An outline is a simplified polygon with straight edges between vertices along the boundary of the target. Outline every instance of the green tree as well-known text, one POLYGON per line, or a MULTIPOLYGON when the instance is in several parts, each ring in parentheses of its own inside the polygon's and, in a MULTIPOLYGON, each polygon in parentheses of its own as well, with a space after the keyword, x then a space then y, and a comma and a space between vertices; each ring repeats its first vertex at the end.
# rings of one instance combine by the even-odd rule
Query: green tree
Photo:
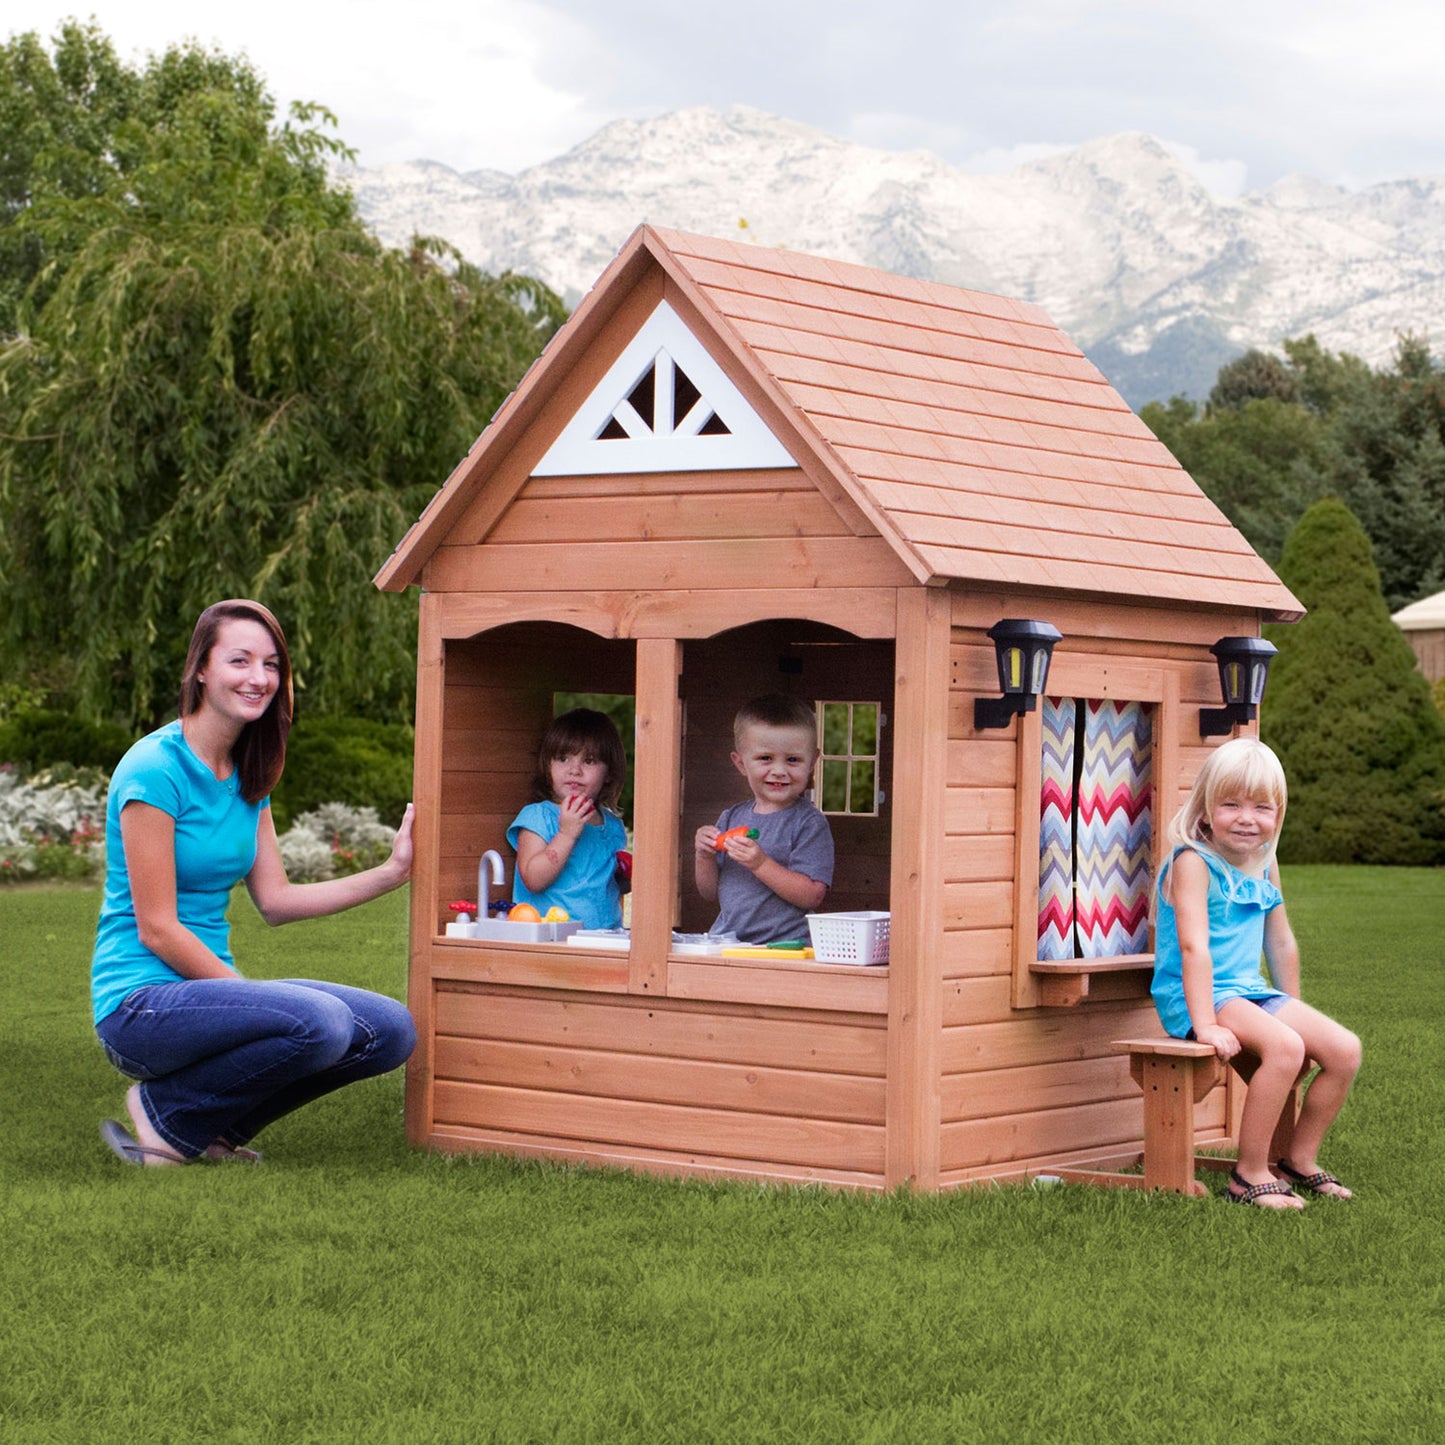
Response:
POLYGON ((1140 415, 1180 463, 1265 559, 1273 562, 1279 557, 1285 536, 1310 503, 1321 496, 1335 468, 1333 443, 1328 423, 1305 406, 1271 397, 1249 399, 1201 414, 1195 404, 1177 397, 1166 407, 1151 402, 1140 415))
POLYGON ((1251 400, 1266 399, 1291 404, 1300 398, 1299 381, 1293 369, 1277 356, 1255 348, 1251 348, 1219 369, 1208 403, 1210 411, 1242 407, 1251 400))
POLYGON ((1445 372, 1421 337, 1401 336, 1392 366, 1374 373, 1367 386, 1351 388, 1337 403, 1333 422, 1341 460, 1335 488, 1370 535, 1387 602, 1394 608, 1445 588, 1445 372))
POLYGON ((1280 575, 1310 611, 1301 622, 1267 630, 1278 648, 1263 706, 1262 735, 1279 753, 1288 777, 1290 797, 1280 856, 1287 861, 1429 864, 1445 862, 1445 718, 1436 710, 1407 640, 1391 620, 1366 534, 1343 502, 1330 497, 1312 505, 1289 536, 1279 566, 1280 575))
MULTIPOLYGON (((224 595, 252 595, 271 605, 286 626, 308 706, 390 719, 410 706, 415 620, 413 604, 376 593, 369 579, 563 317, 559 301, 541 285, 521 277, 488 278, 436 241, 399 251, 380 247, 358 220, 350 195, 327 184, 326 160, 342 152, 316 107, 297 107, 289 124, 274 125, 272 102, 246 64, 190 45, 174 48, 134 72, 116 72, 107 42, 71 26, 57 47, 50 95, 56 135, 104 136, 86 164, 61 165, 54 157, 86 149, 40 135, 16 161, 29 167, 25 202, 5 223, 13 266, 40 262, 26 280, 12 337, 0 350, 0 660, 7 675, 64 684, 85 714, 149 725, 171 707, 190 623, 206 603, 224 595), (75 117, 88 86, 64 79, 79 54, 118 98, 88 130, 75 117)), ((10 71, 45 89, 33 36, 9 45, 10 71)))

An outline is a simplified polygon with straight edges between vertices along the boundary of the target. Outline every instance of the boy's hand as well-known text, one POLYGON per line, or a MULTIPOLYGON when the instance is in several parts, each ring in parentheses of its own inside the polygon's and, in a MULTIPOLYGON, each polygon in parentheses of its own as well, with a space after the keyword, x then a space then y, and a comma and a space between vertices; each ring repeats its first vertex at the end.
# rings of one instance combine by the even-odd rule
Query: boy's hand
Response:
POLYGON ((723 846, 728 856, 754 873, 768 860, 768 856, 761 847, 758 840, 740 834, 726 839, 723 846))
POLYGON ((699 827, 695 835, 695 851, 700 855, 712 858, 715 851, 715 842, 719 835, 719 829, 712 825, 704 825, 699 827))
POLYGON ((1230 1029, 1218 1024, 1196 1028, 1196 1039, 1214 1048, 1216 1055, 1222 1060, 1229 1060, 1241 1051, 1241 1045, 1236 1035, 1230 1029))
POLYGON ((591 799, 582 794, 570 794, 559 806, 559 831, 566 835, 574 841, 579 837, 587 819, 595 809, 591 799))

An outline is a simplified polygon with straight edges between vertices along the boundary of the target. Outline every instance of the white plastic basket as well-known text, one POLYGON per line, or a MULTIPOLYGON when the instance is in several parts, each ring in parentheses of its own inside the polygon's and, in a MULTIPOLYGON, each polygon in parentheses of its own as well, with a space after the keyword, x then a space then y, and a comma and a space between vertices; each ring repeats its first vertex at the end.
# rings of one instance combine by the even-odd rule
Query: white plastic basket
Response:
POLYGON ((886 911, 861 911, 806 915, 816 960, 820 962, 865 965, 886 964, 889 960, 890 913, 886 911))

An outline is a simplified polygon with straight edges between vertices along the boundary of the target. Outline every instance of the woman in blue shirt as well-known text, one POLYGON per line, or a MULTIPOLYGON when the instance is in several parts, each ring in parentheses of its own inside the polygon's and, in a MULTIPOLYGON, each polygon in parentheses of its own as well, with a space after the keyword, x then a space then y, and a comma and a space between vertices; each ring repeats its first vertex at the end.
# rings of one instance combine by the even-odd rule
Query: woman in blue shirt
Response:
POLYGON ((399 1002, 365 990, 310 980, 252 982, 237 972, 231 956, 226 910, 232 888, 243 878, 261 916, 271 925, 337 912, 397 888, 410 874, 412 809, 409 804, 387 862, 357 875, 305 885, 290 884, 282 864, 268 798, 282 773, 293 708, 291 668, 283 631, 268 609, 249 600, 228 600, 207 608, 196 625, 183 672, 179 718, 133 745, 113 774, 107 802, 107 875, 92 967, 93 1017, 110 1061, 136 1082, 125 1098, 134 1134, 112 1119, 101 1127, 106 1143, 127 1163, 175 1166, 201 1157, 257 1162, 247 1144, 267 1123, 346 1083, 388 1071, 406 1061, 416 1040, 412 1019, 399 1002))

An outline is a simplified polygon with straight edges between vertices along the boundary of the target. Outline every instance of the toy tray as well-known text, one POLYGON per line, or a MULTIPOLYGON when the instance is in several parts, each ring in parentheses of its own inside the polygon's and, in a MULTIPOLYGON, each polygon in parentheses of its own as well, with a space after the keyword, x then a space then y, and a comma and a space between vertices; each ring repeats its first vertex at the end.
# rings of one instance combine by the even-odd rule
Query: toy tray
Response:
POLYGON ((515 922, 503 919, 486 919, 463 924, 451 923, 446 926, 446 936, 499 942, 552 943, 564 941, 583 928, 578 922, 515 922))

